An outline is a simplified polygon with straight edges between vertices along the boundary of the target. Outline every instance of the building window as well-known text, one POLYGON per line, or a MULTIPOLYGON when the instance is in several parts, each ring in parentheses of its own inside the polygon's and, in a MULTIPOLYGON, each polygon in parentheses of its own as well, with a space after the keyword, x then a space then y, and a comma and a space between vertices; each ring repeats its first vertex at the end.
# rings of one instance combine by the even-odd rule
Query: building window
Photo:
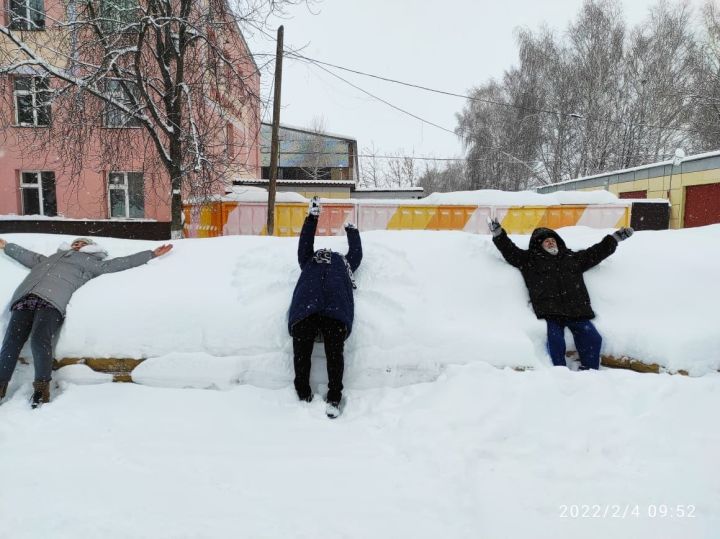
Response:
POLYGON ((14 78, 13 85, 13 90, 16 113, 16 125, 25 126, 49 126, 51 117, 50 95, 49 82, 47 78, 30 76, 19 76, 14 78))
POLYGON ((10 0, 9 7, 10 29, 19 30, 43 30, 45 27, 45 19, 44 0, 10 0))
POLYGON ((101 21, 101 25, 105 33, 126 33, 134 31, 133 23, 138 21, 138 0, 101 0, 100 17, 101 21))
POLYGON ((144 209, 144 181, 142 173, 132 172, 110 172, 108 180, 108 194, 110 218, 144 218, 145 214, 144 209))
POLYGON ((57 206, 55 180, 54 172, 48 171, 41 172, 21 172, 21 192, 23 215, 32 215, 57 216, 57 206))
MULTIPOLYGON (((106 102, 104 124, 107 127, 119 128, 120 127, 141 127, 140 119, 107 102, 106 102)), ((137 95, 134 89, 134 83, 127 81, 125 83, 126 87, 130 88, 135 96, 130 96, 125 91, 120 80, 114 79, 109 79, 105 81, 107 96, 116 102, 122 103, 127 108, 131 110, 135 109, 133 102, 137 102, 137 95)))

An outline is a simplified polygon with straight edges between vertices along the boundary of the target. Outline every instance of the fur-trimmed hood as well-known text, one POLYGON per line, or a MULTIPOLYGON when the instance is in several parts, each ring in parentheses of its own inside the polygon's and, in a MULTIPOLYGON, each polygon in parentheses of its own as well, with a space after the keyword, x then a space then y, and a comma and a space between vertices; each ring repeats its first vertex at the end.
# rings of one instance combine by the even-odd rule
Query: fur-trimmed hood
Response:
POLYGON ((548 228, 544 228, 537 228, 532 232, 529 244, 528 250, 535 254, 546 254, 546 251, 543 249, 542 244, 544 240, 550 237, 554 238, 558 247, 558 254, 562 254, 568 250, 564 241, 554 230, 548 228))

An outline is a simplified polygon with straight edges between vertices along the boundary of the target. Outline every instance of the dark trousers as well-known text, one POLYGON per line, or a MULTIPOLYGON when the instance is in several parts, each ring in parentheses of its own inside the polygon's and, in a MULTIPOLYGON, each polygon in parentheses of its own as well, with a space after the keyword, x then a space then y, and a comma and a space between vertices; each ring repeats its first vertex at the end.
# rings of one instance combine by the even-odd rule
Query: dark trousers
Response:
POLYGON ((342 382, 344 370, 344 343, 347 329, 341 321, 319 315, 312 315, 294 325, 292 329, 295 374, 294 385, 299 397, 304 398, 311 394, 309 382, 311 363, 311 356, 316 335, 321 332, 323 337, 327 361, 328 385, 327 402, 337 402, 341 401, 343 386, 342 382))
POLYGON ((564 333, 565 327, 570 328, 579 355, 582 368, 589 369, 598 369, 600 364, 600 353, 602 342, 602 338, 597 330, 590 320, 576 320, 572 321, 551 319, 547 319, 547 349, 554 365, 559 366, 566 366, 565 354, 566 350, 564 333))
POLYGON ((35 381, 50 381, 52 368, 54 340, 63 322, 63 317, 59 311, 53 308, 42 308, 34 310, 14 310, 0 350, 0 382, 9 382, 16 366, 21 349, 31 334, 31 348, 34 361, 35 381))

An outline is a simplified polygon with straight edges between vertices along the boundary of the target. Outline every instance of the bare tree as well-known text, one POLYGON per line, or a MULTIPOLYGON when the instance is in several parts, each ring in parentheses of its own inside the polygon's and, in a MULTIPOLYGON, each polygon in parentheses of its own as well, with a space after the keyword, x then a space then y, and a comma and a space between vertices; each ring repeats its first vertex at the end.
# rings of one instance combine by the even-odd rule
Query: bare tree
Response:
POLYGON ((712 0, 707 0, 702 9, 702 40, 696 52, 693 71, 696 84, 694 90, 688 94, 695 104, 692 125, 698 132, 697 139, 697 149, 706 150, 717 149, 720 145, 720 7, 712 0))
POLYGON ((442 168, 436 164, 438 163, 426 164, 425 169, 419 176, 417 186, 422 187, 425 193, 429 194, 435 192, 461 191, 470 189, 465 170, 465 164, 461 161, 456 162, 450 162, 442 168))
POLYGON ((360 161, 361 167, 361 171, 359 181, 360 186, 367 189, 376 189, 385 187, 383 177, 382 166, 378 157, 379 151, 373 141, 370 146, 363 148, 362 152, 363 156, 360 161))
POLYGON ((43 22, 45 32, 30 31, 36 23, 31 12, 26 21, 11 13, 11 25, 0 27, 0 75, 5 75, 4 82, 10 84, 9 75, 30 74, 30 83, 42 85, 43 107, 51 106, 53 117, 42 130, 28 130, 19 136, 32 139, 35 147, 51 148, 66 159, 66 165, 76 177, 91 158, 104 165, 139 161, 157 180, 156 189, 171 196, 172 237, 182 237, 182 196, 204 197, 233 175, 242 172, 259 134, 258 70, 238 30, 238 24, 263 24, 268 14, 303 0, 240 0, 231 7, 226 0, 71 0, 52 3, 43 22))
POLYGON ((708 37, 703 56, 698 53, 698 38, 692 27, 692 13, 686 4, 672 5, 662 0, 650 10, 646 21, 630 32, 626 30, 620 7, 616 0, 587 0, 562 38, 543 26, 536 33, 526 29, 518 30, 519 66, 508 69, 501 82, 489 81, 472 91, 472 98, 458 117, 457 131, 465 143, 468 176, 471 188, 490 187, 516 190, 538 183, 547 183, 658 160, 673 154, 677 147, 707 147, 711 140, 703 141, 689 129, 693 124, 706 125, 720 117, 720 92, 716 75, 720 70, 716 46, 720 32, 715 25, 715 42, 712 28, 719 19, 713 2, 709 2, 704 11, 708 37), (698 80, 705 80, 706 95, 701 99, 692 92, 698 80), (695 113, 704 98, 704 115, 695 113))
POLYGON ((402 150, 388 156, 385 165, 386 169, 385 176, 385 183, 387 187, 399 189, 403 187, 411 187, 415 185, 417 173, 413 156, 404 155, 402 150))
POLYGON ((323 136, 326 129, 324 117, 321 115, 316 115, 312 120, 308 130, 311 133, 309 142, 303 146, 303 151, 308 152, 303 158, 303 162, 307 164, 301 169, 307 177, 312 180, 326 180, 330 179, 330 175, 328 163, 334 161, 337 157, 328 151, 326 140, 323 136))
POLYGON ((507 73, 504 85, 492 81, 472 92, 474 98, 458 116, 459 124, 456 132, 461 136, 467 152, 467 176, 469 189, 489 188, 514 190, 526 188, 535 175, 532 163, 537 147, 537 131, 536 118, 531 114, 524 112, 522 107, 534 102, 532 95, 526 92, 517 79, 518 72, 507 73))

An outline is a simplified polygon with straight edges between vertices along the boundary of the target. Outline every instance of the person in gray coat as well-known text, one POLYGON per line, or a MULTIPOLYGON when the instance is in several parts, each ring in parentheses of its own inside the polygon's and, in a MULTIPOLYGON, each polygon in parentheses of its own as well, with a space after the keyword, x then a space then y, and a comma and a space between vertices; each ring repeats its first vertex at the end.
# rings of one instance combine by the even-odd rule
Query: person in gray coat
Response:
POLYGON ((0 239, 0 247, 6 254, 31 270, 15 291, 10 304, 11 318, 0 351, 0 400, 4 397, 22 348, 30 335, 35 373, 31 403, 33 408, 49 401, 54 339, 63 323, 67 306, 73 293, 88 281, 103 274, 122 271, 142 265, 154 258, 163 255, 172 249, 172 245, 163 245, 153 251, 147 250, 128 256, 105 260, 108 253, 89 238, 77 238, 69 245, 64 243, 54 255, 45 256, 0 239))

